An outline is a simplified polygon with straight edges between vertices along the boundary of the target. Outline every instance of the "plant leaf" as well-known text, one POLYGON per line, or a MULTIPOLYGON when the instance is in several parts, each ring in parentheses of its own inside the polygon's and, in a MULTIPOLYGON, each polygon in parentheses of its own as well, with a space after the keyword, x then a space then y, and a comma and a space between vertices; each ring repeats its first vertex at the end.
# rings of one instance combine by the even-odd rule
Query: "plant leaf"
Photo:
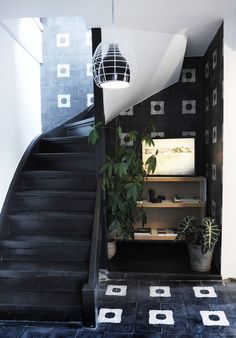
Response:
POLYGON ((202 243, 202 253, 204 254, 212 249, 216 243, 220 234, 220 230, 218 225, 215 224, 215 219, 208 217, 204 217, 206 218, 203 218, 201 226, 202 230, 202 234, 203 238, 202 243))
POLYGON ((146 160, 145 164, 147 167, 147 172, 150 173, 150 172, 154 173, 156 168, 157 162, 156 157, 157 156, 153 155, 151 156, 146 160))
POLYGON ((184 238, 185 235, 186 237, 189 233, 194 232, 195 227, 196 229, 197 218, 192 216, 187 216, 183 218, 179 225, 178 230, 178 234, 176 238, 176 240, 180 240, 184 238))
POLYGON ((95 145, 97 142, 99 138, 99 134, 97 129, 95 126, 91 131, 88 137, 88 143, 93 144, 91 145, 95 145))

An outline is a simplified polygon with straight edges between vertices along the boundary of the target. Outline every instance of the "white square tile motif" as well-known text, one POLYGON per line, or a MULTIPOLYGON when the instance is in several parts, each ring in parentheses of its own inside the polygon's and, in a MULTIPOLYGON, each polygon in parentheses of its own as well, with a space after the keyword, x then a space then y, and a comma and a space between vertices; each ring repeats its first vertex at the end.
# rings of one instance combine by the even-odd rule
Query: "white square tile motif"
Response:
POLYGON ((183 69, 182 72, 182 82, 196 82, 196 69, 183 69))
POLYGON ((167 325, 174 325, 173 311, 171 310, 149 310, 149 324, 153 324, 154 325, 158 324, 167 325))
POLYGON ((209 130, 205 130, 205 144, 209 144, 209 130))
POLYGON ((196 114, 196 100, 182 100, 182 114, 196 114))
POLYGON ((120 113, 121 116, 133 116, 133 107, 130 108, 120 113))
POLYGON ((64 95, 58 94, 60 95, 57 95, 58 104, 58 108, 70 108, 70 97, 69 93, 68 95, 64 95))
POLYGON ((188 137, 188 136, 192 137, 196 137, 196 131, 183 131, 182 134, 183 137, 188 137))
POLYGON ((217 65, 217 50, 218 49, 214 50, 212 57, 212 59, 213 69, 215 69, 217 65))
POLYGON ((57 77, 59 78, 70 77, 70 64, 57 64, 57 77))
POLYGON ((195 297, 200 298, 216 298, 217 296, 213 287, 193 287, 194 293, 195 293, 195 297))
POLYGON ((108 285, 107 288, 105 295, 110 296, 126 296, 127 288, 127 286, 125 285, 108 285))
POLYGON ((209 76, 209 62, 206 62, 205 67, 205 78, 206 80, 209 76))
POLYGON ((217 216, 216 215, 216 201, 212 200, 211 207, 212 218, 213 217, 217 216))
POLYGON ((86 73, 87 77, 93 76, 92 63, 86 63, 86 73))
POLYGON ((217 89, 216 87, 213 91, 212 96, 212 105, 215 106, 217 105, 217 89))
POLYGON ((153 138, 158 137, 162 138, 166 135, 165 134, 164 132, 151 132, 151 137, 153 138))
POLYGON ((70 43, 69 38, 69 34, 67 33, 63 33, 65 34, 56 34, 56 46, 59 48, 65 47, 69 47, 70 43))
POLYGON ((212 143, 214 143, 212 144, 217 143, 217 127, 215 127, 217 126, 213 127, 212 132, 212 143))
POLYGON ((151 110, 150 114, 153 115, 163 115, 164 113, 164 101, 151 101, 151 110))
POLYGON ((225 314, 224 311, 200 311, 200 312, 202 319, 204 325, 209 326, 230 326, 228 319, 227 319, 225 314))
POLYGON ((206 96, 205 99, 205 112, 209 111, 209 96, 206 96))
POLYGON ((152 297, 171 297, 170 288, 169 286, 150 286, 150 291, 149 296, 152 297))
POLYGON ((212 164, 212 180, 216 181, 216 164, 212 164))
POLYGON ((94 94, 90 93, 88 93, 87 96, 87 107, 93 104, 94 102, 94 94))
POLYGON ((123 310, 121 309, 117 309, 101 308, 99 312, 98 318, 98 322, 103 323, 121 323, 121 319, 123 310))
POLYGON ((121 133, 121 141, 120 139, 121 145, 128 146, 133 146, 134 144, 133 140, 130 140, 129 135, 128 137, 128 133, 121 133))

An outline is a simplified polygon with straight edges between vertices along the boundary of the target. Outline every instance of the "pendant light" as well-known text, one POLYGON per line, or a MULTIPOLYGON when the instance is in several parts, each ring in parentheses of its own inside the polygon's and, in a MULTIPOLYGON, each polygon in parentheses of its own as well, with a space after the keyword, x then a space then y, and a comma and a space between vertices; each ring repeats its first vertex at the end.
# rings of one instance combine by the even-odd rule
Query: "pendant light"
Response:
POLYGON ((96 49, 94 53, 92 62, 93 64, 93 72, 94 80, 97 86, 106 89, 120 89, 129 87, 132 80, 133 80, 136 67, 134 58, 128 46, 123 43, 117 41, 115 33, 114 16, 114 0, 112 0, 112 25, 113 31, 112 42, 101 42, 96 49))

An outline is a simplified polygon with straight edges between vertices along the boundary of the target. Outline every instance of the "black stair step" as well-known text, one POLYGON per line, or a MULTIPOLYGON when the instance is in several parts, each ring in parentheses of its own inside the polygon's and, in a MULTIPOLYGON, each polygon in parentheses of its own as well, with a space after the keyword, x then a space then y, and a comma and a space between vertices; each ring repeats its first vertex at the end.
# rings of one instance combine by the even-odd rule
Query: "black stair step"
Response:
POLYGON ((52 153, 38 153, 32 154, 31 160, 31 164, 32 168, 36 169, 45 170, 77 170, 75 171, 82 170, 91 171, 95 170, 95 153, 52 153))
POLYGON ((95 151, 95 147, 88 143, 88 138, 86 137, 72 136, 66 136, 64 137, 42 138, 42 139, 40 143, 40 151, 45 152, 77 152, 87 152, 94 153, 95 151))
POLYGON ((65 277, 59 277, 61 278, 50 276, 51 277, 45 276, 30 276, 26 277, 17 277, 19 278, 11 277, 0 277, 0 292, 5 291, 9 291, 13 292, 17 290, 19 292, 23 291, 34 292, 40 291, 47 292, 78 292, 86 282, 86 277, 84 280, 69 276, 65 277))
POLYGON ((45 236, 47 235, 29 236, 10 235, 0 241, 0 255, 2 261, 6 260, 23 261, 53 261, 88 261, 90 252, 90 241, 82 238, 76 239, 76 237, 70 236, 45 236))
POLYGON ((85 119, 83 120, 70 123, 67 124, 63 127, 66 129, 67 133, 68 136, 77 135, 82 137, 84 136, 88 136, 92 129, 93 129, 95 120, 93 116, 92 118, 85 119))
POLYGON ((0 277, 16 277, 14 278, 30 277, 34 276, 35 277, 47 276, 48 277, 67 277, 76 278, 79 280, 85 280, 88 275, 88 263, 79 261, 74 262, 60 261, 36 261, 32 262, 24 261, 13 261, 9 260, 7 261, 0 261, 0 277))
POLYGON ((28 189, 35 190, 45 189, 52 190, 69 190, 94 191, 96 188, 96 177, 95 172, 89 171, 55 171, 51 170, 47 171, 41 170, 33 170, 31 171, 24 171, 22 174, 22 180, 20 184, 19 189, 24 190, 28 189))
POLYGON ((0 317, 4 320, 10 319, 11 320, 22 320, 61 321, 81 321, 81 297, 80 293, 64 292, 49 292, 7 292, 0 292, 0 317))
POLYGON ((95 192, 87 191, 89 192, 75 191, 62 191, 54 190, 56 191, 48 190, 27 190, 16 192, 11 205, 10 210, 22 210, 20 211, 28 210, 32 211, 39 210, 66 210, 85 211, 90 212, 94 211, 94 206, 95 192))
POLYGON ((69 235, 71 234, 81 236, 84 238, 91 238, 92 224, 94 215, 80 212, 41 212, 34 211, 36 212, 24 211, 26 212, 17 212, 8 214, 7 220, 7 224, 9 227, 11 233, 20 234, 43 234, 55 234, 53 235, 62 234, 69 235))

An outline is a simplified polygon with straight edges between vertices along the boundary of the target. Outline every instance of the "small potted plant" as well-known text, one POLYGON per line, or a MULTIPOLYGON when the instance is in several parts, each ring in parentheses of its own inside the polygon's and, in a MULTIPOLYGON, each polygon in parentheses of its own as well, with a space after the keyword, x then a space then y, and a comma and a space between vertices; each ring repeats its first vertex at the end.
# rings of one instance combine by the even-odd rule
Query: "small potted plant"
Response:
MULTIPOLYGON (((117 238, 125 240, 134 239, 134 225, 137 218, 145 219, 143 208, 137 208, 137 202, 141 200, 142 196, 144 180, 148 172, 154 172, 156 167, 156 155, 150 156, 146 162, 147 171, 145 171, 141 155, 141 145, 143 141, 152 146, 153 141, 149 133, 139 136, 137 131, 131 131, 126 135, 125 143, 133 142, 134 146, 128 146, 121 144, 122 134, 122 130, 120 126, 115 129, 116 141, 115 148, 112 154, 106 155, 106 161, 101 169, 101 173, 103 178, 103 188, 106 193, 107 233, 108 231, 108 251, 114 252, 115 243, 111 243, 117 238)), ((99 138, 99 128, 103 127, 100 125, 94 127, 89 136, 89 140, 91 144, 95 144, 99 138)))
POLYGON ((208 217, 204 217, 200 223, 197 218, 192 216, 187 216, 179 223, 178 234, 175 240, 179 240, 186 239, 187 243, 191 266, 194 271, 203 272, 209 271, 211 268, 211 263, 214 249, 215 245, 218 240, 220 233, 219 225, 215 224, 215 219, 208 217))

